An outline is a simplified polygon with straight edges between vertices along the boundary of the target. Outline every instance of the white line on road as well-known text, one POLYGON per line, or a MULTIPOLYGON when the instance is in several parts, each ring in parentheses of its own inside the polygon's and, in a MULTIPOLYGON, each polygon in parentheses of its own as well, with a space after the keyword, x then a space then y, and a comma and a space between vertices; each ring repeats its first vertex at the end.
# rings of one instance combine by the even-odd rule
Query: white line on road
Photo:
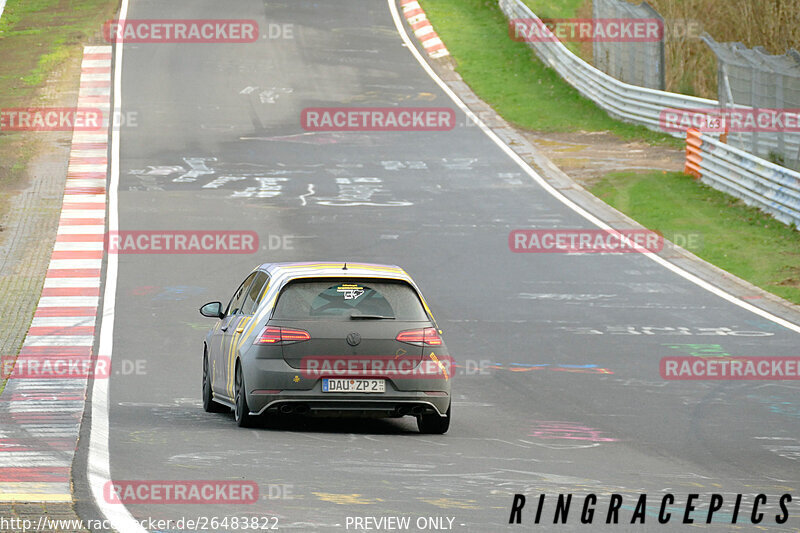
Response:
MULTIPOLYGON (((111 480, 109 442, 110 433, 109 418, 109 379, 95 379, 92 386, 91 419, 87 476, 92 495, 99 510, 109 521, 113 529, 122 533, 147 533, 146 529, 142 527, 123 504, 111 504, 104 498, 104 488, 111 480)), ((112 92, 114 109, 111 145, 110 180, 108 187, 108 231, 117 231, 119 224, 118 201, 120 139, 120 123, 122 105, 121 88, 123 49, 124 40, 120 39, 114 46, 114 76, 112 92)), ((115 302, 118 273, 118 254, 107 254, 107 266, 101 327, 99 337, 98 353, 112 358, 115 311, 115 302)), ((129 0, 122 0, 118 19, 127 19, 129 0)))
MULTIPOLYGON (((464 103, 435 72, 425 60, 415 46, 406 32, 400 17, 394 0, 387 0, 388 4, 398 32, 408 49, 414 56, 425 71, 434 81, 469 118, 538 184, 555 198, 599 228, 613 230, 611 226, 590 213, 563 195, 548 183, 515 152, 507 145, 476 115, 464 103)), ((645 256, 687 280, 735 305, 795 332, 800 334, 800 326, 772 314, 740 299, 673 264, 657 255, 651 252, 642 252, 645 256)))

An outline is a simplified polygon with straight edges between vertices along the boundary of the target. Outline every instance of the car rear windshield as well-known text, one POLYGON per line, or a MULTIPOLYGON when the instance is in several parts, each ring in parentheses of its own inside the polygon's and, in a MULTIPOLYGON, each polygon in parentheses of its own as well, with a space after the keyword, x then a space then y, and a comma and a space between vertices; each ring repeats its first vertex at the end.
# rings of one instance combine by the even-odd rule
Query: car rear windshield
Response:
POLYGON ((364 280, 321 280, 297 281, 291 283, 281 292, 272 318, 290 320, 326 319, 333 320, 351 320, 353 316, 378 319, 393 319, 403 321, 427 321, 428 317, 414 288, 404 282, 364 280))

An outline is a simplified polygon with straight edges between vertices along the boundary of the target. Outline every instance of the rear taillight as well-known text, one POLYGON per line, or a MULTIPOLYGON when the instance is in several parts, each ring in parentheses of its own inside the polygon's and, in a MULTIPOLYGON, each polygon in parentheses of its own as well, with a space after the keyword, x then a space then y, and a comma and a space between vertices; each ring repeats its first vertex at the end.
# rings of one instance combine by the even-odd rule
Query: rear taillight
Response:
POLYGON ((438 346, 442 345, 442 340, 435 328, 429 328, 401 331, 396 337, 397 341, 420 346, 426 345, 429 346, 438 346))
POLYGON ((269 345, 286 344, 305 341, 311 338, 308 332, 303 330, 282 327, 266 326, 253 344, 269 345))

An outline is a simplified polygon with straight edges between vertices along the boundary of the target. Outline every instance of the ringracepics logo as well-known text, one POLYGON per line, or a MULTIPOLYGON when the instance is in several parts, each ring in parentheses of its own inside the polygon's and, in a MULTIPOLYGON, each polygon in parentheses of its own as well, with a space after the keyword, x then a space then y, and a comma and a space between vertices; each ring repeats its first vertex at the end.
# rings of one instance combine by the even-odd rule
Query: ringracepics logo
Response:
POLYGON ((166 480, 154 481, 132 480, 116 480, 106 482, 103 489, 104 498, 107 503, 116 504, 249 504, 257 502, 259 498, 259 486, 253 481, 202 480, 192 481, 166 480))
POLYGON ((757 132, 800 132, 800 109, 757 108, 737 109, 718 109, 714 108, 700 109, 679 109, 667 108, 660 113, 659 122, 661 129, 668 132, 684 132, 691 127, 705 133, 721 133, 730 132, 734 133, 757 132))
POLYGON ((49 107, 35 108, 10 108, 0 109, 0 131, 102 131, 106 129, 103 112, 99 109, 91 108, 49 107))
MULTIPOLYGON (((605 494, 598 495, 591 493, 586 495, 560 494, 556 497, 540 493, 534 508, 525 522, 561 524, 573 523, 588 524, 644 524, 648 523, 669 524, 717 523, 744 524, 784 524, 790 518, 790 509, 796 509, 791 493, 784 493, 779 496, 731 494, 714 493, 707 496, 695 493, 683 497, 668 493, 653 497, 645 493, 637 495, 605 494)), ((526 498, 525 494, 515 494, 512 503, 509 524, 522 524, 526 498)))
POLYGON ((513 40, 521 42, 653 42, 661 42, 664 37, 664 23, 659 19, 622 18, 574 19, 557 19, 518 18, 509 20, 509 34, 513 40))
POLYGON ((661 358, 660 373, 662 378, 666 380, 800 380, 800 357, 714 357, 702 358, 687 356, 661 358))
POLYGON ((0 378, 5 379, 108 379, 111 369, 111 359, 107 356, 90 357, 82 356, 49 356, 45 355, 35 356, 22 355, 18 356, 4 356, 0 358, 0 378))
POLYGON ((420 108, 340 107, 338 108, 307 108, 302 110, 301 117, 301 127, 307 131, 450 131, 456 126, 456 115, 454 110, 444 107, 430 108, 426 107, 420 108))
POLYGON ((324 377, 384 377, 394 379, 449 379, 455 374, 454 361, 450 356, 431 354, 427 356, 412 356, 407 354, 396 356, 351 356, 346 358, 338 356, 308 356, 301 359, 300 371, 303 377, 313 379, 324 377))
POLYGON ((549 229, 545 230, 514 230, 509 234, 508 243, 511 251, 517 253, 657 253, 663 249, 664 240, 661 234, 648 230, 584 230, 549 229))
POLYGON ((108 232, 106 239, 109 253, 121 254, 249 254, 257 252, 259 248, 259 241, 258 234, 253 231, 213 231, 191 230, 129 230, 108 232))
POLYGON ((251 43, 259 40, 259 32, 258 23, 254 20, 175 19, 141 19, 139 20, 111 20, 106 22, 103 27, 103 34, 106 41, 110 43, 122 42, 129 43, 251 43))

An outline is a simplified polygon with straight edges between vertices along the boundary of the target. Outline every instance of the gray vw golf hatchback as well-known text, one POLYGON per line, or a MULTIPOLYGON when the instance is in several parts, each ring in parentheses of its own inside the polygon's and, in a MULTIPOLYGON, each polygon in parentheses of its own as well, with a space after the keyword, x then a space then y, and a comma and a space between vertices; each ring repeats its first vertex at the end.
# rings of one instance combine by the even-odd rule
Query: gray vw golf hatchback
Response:
POLYGON ((204 340, 202 396, 204 409, 209 412, 232 409, 238 426, 247 426, 261 414, 298 414, 342 416, 416 417, 420 432, 442 434, 448 430, 451 416, 450 380, 453 372, 452 361, 431 312, 413 280, 400 267, 374 264, 318 263, 274 263, 260 265, 246 277, 224 308, 222 302, 211 302, 199 309, 203 316, 218 319, 204 340))

